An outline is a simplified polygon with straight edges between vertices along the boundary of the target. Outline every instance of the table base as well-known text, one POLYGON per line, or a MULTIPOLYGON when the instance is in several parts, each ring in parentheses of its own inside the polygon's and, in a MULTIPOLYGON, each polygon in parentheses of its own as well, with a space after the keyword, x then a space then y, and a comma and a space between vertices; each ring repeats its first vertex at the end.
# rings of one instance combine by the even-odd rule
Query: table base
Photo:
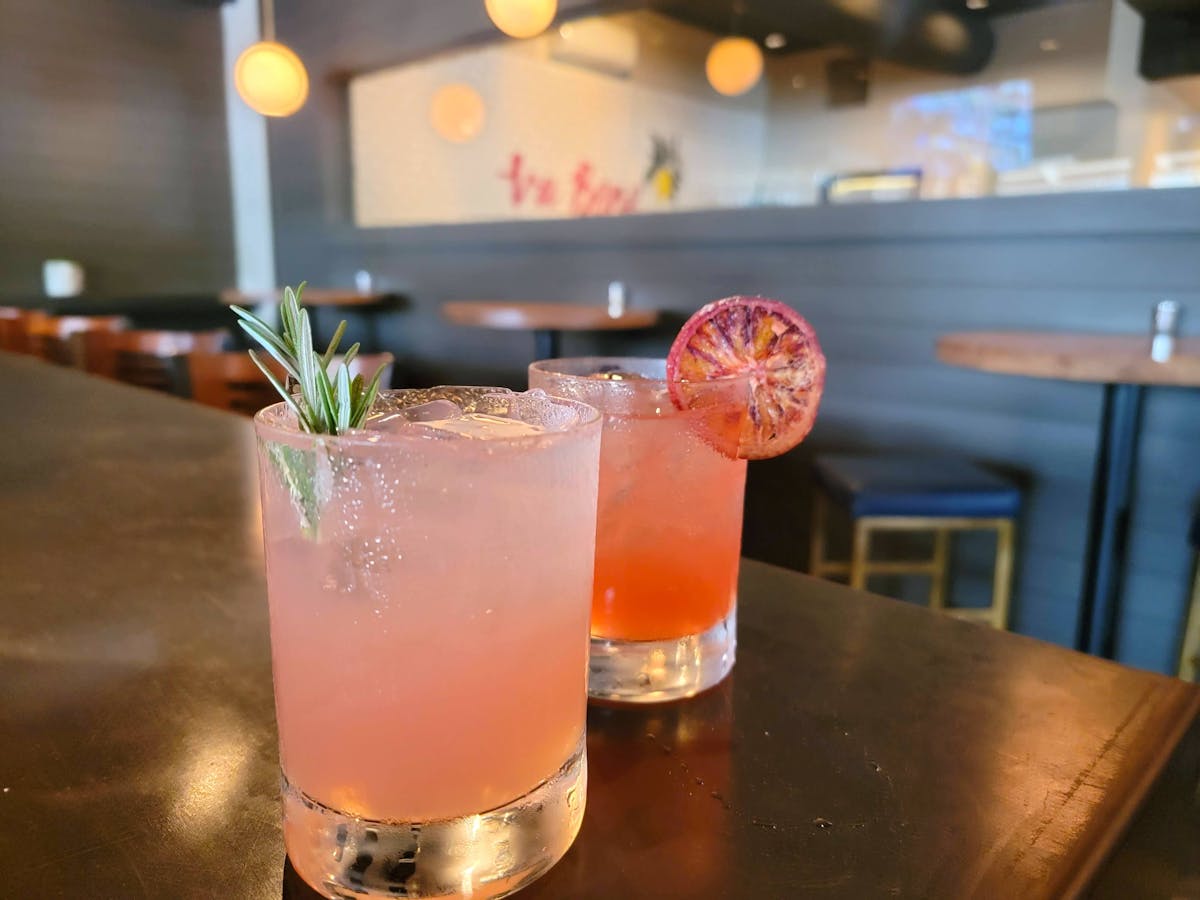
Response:
POLYGON ((535 360, 556 359, 561 357, 561 332, 555 330, 539 329, 534 331, 535 347, 535 360))
POLYGON ((1112 659, 1115 651, 1115 638, 1120 608, 1120 594, 1126 566, 1129 527, 1144 389, 1136 384, 1107 384, 1104 388, 1103 410, 1096 458, 1076 643, 1077 649, 1112 659))

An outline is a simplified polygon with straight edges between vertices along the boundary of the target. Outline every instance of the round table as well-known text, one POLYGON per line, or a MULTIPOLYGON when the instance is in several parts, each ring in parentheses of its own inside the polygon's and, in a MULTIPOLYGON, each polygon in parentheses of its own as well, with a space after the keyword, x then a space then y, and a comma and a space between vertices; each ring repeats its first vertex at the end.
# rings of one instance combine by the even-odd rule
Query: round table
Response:
MULTIPOLYGON (((307 306, 364 306, 381 304, 391 299, 393 294, 374 292, 363 293, 350 289, 315 288, 306 286, 302 293, 302 303, 307 306)), ((223 302, 228 305, 256 305, 264 303, 277 303, 281 301, 283 293, 282 287, 268 290, 256 291, 224 290, 220 295, 223 302)))
POLYGON ((547 302, 490 301, 451 301, 443 304, 442 311, 445 317, 456 324, 502 330, 525 330, 534 332, 536 358, 541 359, 556 358, 561 355, 561 334, 565 331, 637 330, 653 326, 658 320, 657 310, 636 309, 628 310, 618 316, 610 316, 607 307, 547 302))
POLYGON ((937 340, 937 357, 945 363, 995 373, 1104 384, 1099 440, 1096 455, 1076 649, 1112 658, 1125 567, 1133 472, 1136 465, 1143 394, 1146 386, 1200 387, 1200 339, 1177 340, 1174 356, 1162 364, 1149 357, 1149 335, 1100 335, 1057 333, 978 332, 949 334, 937 340))

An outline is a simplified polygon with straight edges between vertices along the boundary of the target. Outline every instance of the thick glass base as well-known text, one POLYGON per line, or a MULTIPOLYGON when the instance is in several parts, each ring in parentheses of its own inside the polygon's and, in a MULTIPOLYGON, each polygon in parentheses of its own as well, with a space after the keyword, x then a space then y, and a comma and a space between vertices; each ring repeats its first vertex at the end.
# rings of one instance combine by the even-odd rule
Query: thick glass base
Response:
POLYGON ((588 692, 591 698, 628 703, 655 703, 690 697, 720 682, 733 667, 736 653, 736 605, 727 617, 705 632, 675 639, 654 641, 627 641, 592 637, 590 646, 588 692))
POLYGON ((306 883, 327 898, 388 897, 392 898, 469 897, 478 900, 508 896, 542 875, 567 851, 581 827, 586 795, 586 756, 583 742, 555 775, 525 795, 500 808, 465 817, 422 822, 371 821, 342 813, 312 800, 283 777, 284 841, 293 866, 306 883))

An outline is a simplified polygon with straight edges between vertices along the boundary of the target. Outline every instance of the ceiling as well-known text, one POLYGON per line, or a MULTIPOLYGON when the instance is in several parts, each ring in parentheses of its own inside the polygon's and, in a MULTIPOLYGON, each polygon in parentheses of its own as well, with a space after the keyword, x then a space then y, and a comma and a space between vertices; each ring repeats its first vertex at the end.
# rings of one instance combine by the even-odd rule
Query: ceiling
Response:
POLYGON ((990 59, 994 43, 989 19, 1051 4, 1078 0, 989 0, 984 10, 969 9, 965 0, 647 0, 642 6, 716 34, 738 33, 764 43, 769 34, 781 34, 787 43, 771 53, 784 54, 831 45, 844 46, 864 56, 883 58, 920 68, 942 72, 968 74, 980 71, 990 59))

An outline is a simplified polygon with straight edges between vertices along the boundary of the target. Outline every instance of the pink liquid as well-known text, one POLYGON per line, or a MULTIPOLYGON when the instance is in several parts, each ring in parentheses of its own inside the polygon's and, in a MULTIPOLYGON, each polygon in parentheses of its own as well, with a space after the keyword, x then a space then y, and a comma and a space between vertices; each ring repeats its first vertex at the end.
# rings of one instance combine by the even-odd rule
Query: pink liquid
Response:
POLYGON ((343 812, 376 820, 421 821, 479 813, 523 796, 558 770, 582 741, 585 717, 589 611, 595 530, 597 428, 584 435, 553 435, 531 441, 439 440, 351 449, 347 461, 355 475, 339 476, 333 497, 321 511, 318 536, 304 535, 294 504, 270 460, 261 455, 275 690, 282 768, 290 782, 313 799, 343 812))

